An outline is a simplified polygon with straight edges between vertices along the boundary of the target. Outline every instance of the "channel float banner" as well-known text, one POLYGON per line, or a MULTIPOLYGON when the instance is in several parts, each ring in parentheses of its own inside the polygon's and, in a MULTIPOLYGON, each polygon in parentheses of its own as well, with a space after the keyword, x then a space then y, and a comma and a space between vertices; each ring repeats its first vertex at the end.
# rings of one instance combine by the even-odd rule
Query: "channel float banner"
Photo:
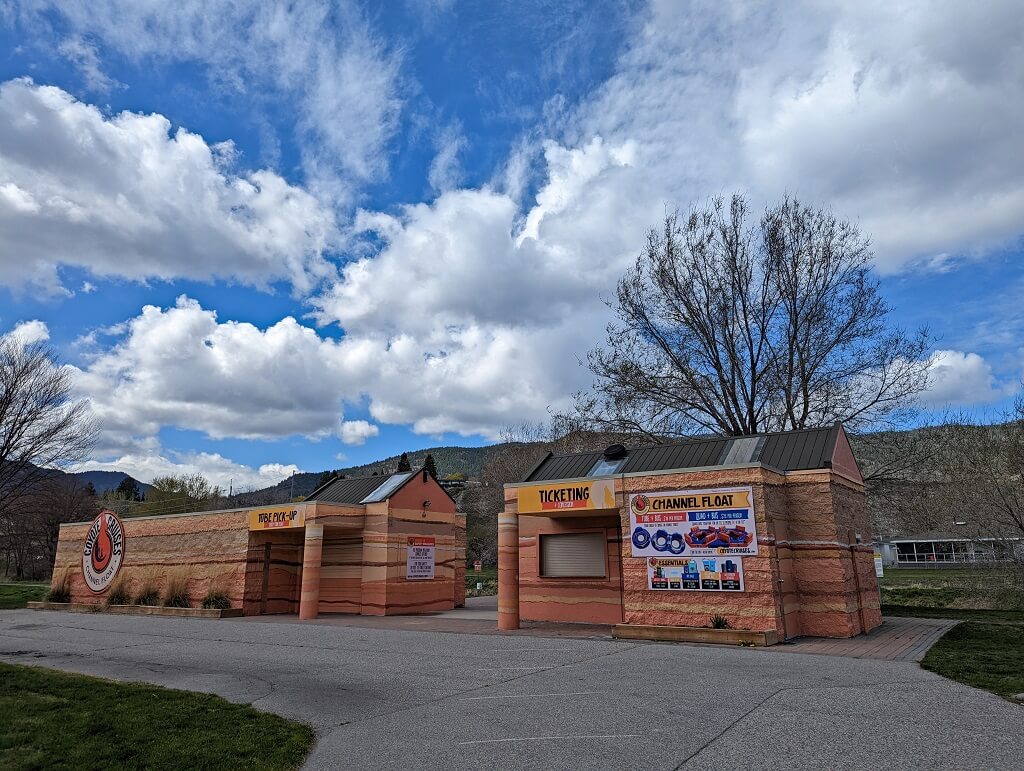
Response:
POLYGON ((289 506, 278 506, 251 510, 249 514, 249 531, 283 528, 296 528, 304 526, 304 508, 289 506))
POLYGON ((406 576, 407 580, 434 579, 436 545, 434 537, 408 537, 407 550, 407 565, 406 576))
POLYGON ((579 510, 612 509, 617 508, 613 480, 593 480, 577 483, 552 483, 518 488, 518 513, 537 513, 579 510))
POLYGON ((652 590, 687 591, 744 591, 742 558, 670 558, 652 557, 647 560, 648 588, 652 590))
POLYGON ((738 488, 676 491, 634 494, 629 497, 631 544, 631 552, 633 557, 720 557, 758 554, 758 547, 753 503, 752 488, 738 488))

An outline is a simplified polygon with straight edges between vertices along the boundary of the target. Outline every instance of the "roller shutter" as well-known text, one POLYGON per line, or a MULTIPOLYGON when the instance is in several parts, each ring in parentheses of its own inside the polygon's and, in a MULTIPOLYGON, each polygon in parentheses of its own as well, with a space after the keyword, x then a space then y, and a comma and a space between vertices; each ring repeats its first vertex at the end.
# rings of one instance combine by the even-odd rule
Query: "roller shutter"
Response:
POLYGON ((586 533, 554 534, 540 535, 540 574, 544 577, 606 577, 606 538, 604 533, 586 533))

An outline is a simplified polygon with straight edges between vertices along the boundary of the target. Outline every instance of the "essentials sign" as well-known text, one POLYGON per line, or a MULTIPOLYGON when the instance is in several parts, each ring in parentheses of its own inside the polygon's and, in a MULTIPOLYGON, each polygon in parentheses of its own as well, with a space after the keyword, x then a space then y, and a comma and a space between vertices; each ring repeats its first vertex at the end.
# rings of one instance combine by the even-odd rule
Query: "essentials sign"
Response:
POLYGON ((518 491, 518 510, 520 514, 617 508, 615 499, 614 484, 612 480, 593 480, 574 483, 555 483, 522 487, 518 491))
POLYGON ((304 526, 304 508, 291 506, 279 506, 250 510, 249 515, 249 531, 285 528, 298 528, 304 526))

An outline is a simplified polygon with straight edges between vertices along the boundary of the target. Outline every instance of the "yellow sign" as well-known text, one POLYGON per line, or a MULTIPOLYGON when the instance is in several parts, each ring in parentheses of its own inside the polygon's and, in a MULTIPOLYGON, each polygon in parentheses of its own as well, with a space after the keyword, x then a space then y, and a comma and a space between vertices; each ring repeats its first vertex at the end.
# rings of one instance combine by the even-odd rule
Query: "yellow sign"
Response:
POLYGON ((604 479, 569 483, 557 482, 518 488, 518 513, 549 513, 556 514, 560 512, 617 508, 613 480, 604 479))
POLYGON ((304 526, 304 507, 288 504, 250 510, 249 515, 249 531, 285 528, 300 528, 304 526))

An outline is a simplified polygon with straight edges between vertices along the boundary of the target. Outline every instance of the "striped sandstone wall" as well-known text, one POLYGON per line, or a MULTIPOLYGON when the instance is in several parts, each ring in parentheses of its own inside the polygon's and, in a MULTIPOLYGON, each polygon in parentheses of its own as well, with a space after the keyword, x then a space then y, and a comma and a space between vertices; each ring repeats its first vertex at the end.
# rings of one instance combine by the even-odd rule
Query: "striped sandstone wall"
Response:
MULTIPOLYGON (((210 588, 226 591, 234 607, 243 607, 243 601, 251 602, 260 589, 256 573, 247 572, 249 537, 246 511, 219 512, 157 517, 123 518, 125 545, 123 561, 116 581, 124 577, 132 594, 140 590, 146 579, 156 584, 161 592, 169 575, 176 571, 188 571, 189 597, 196 606, 210 588)), ((68 569, 72 576, 72 602, 102 603, 106 594, 94 594, 85 585, 81 570, 82 549, 90 522, 61 525, 55 564, 55 576, 68 569)), ((260 549, 260 571, 258 578, 262 579, 262 549, 260 549)))

